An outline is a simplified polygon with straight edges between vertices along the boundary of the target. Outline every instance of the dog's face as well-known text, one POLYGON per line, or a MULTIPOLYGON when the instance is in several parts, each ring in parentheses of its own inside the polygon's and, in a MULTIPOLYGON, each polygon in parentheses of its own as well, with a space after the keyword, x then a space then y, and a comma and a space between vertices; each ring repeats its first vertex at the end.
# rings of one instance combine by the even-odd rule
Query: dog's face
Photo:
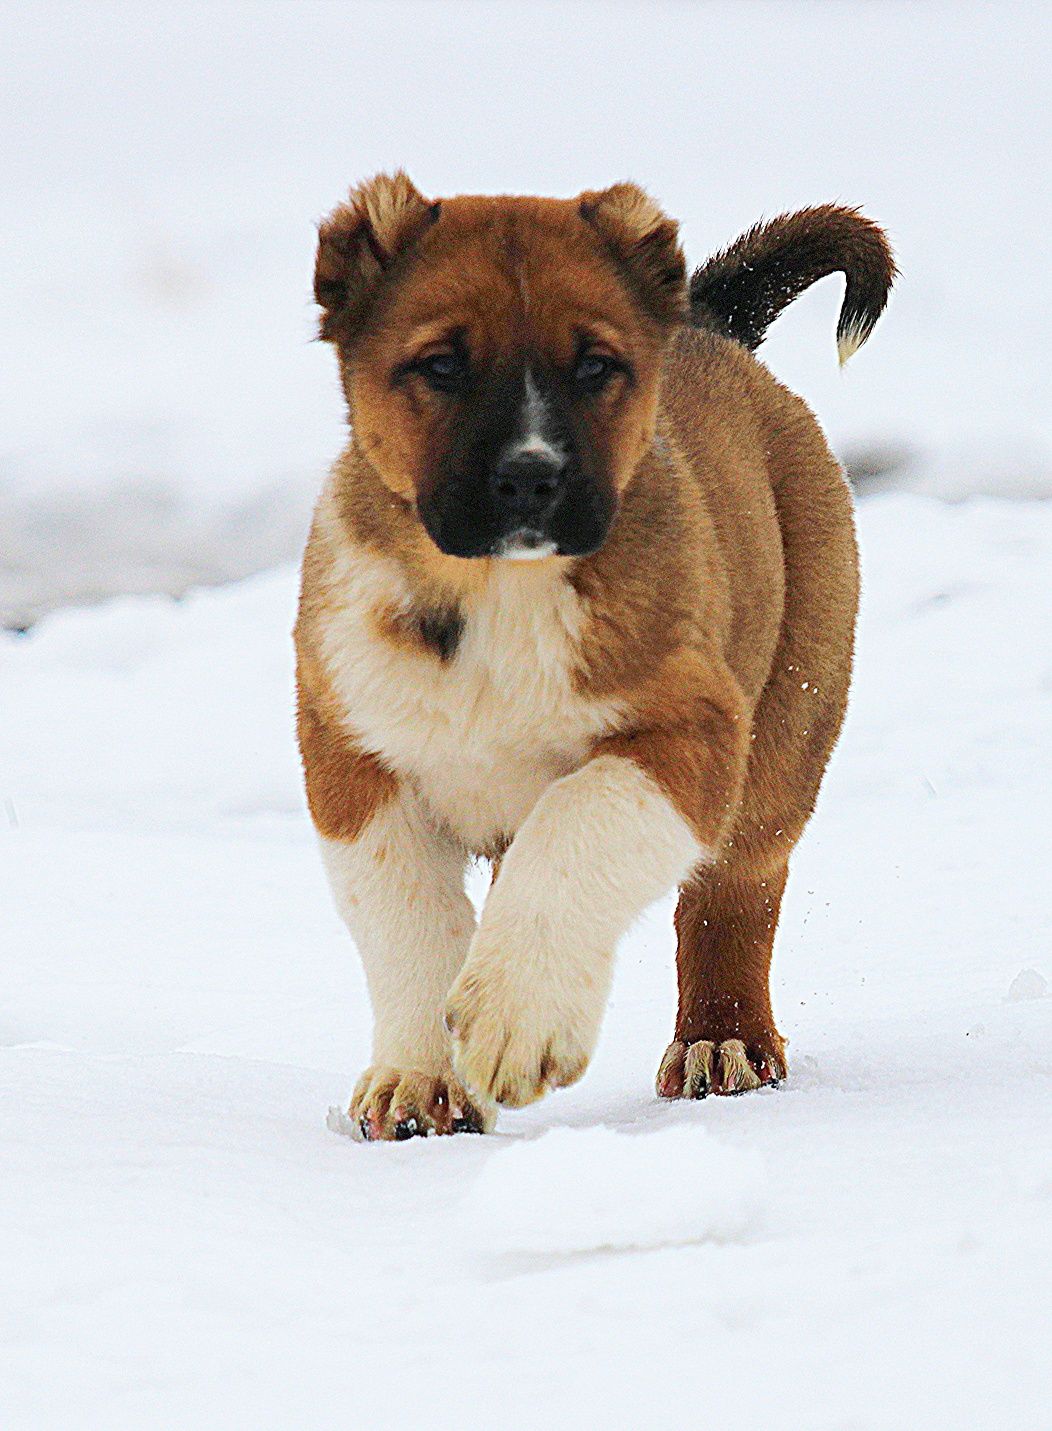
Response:
POLYGON ((355 192, 321 227, 314 290, 323 310, 322 335, 336 344, 357 446, 390 490, 410 505, 441 552, 460 557, 582 555, 600 547, 617 511, 619 498, 653 436, 662 358, 666 337, 686 312, 685 271, 675 226, 635 186, 623 185, 568 201, 515 198, 459 198, 430 204, 402 175, 379 177, 355 192))

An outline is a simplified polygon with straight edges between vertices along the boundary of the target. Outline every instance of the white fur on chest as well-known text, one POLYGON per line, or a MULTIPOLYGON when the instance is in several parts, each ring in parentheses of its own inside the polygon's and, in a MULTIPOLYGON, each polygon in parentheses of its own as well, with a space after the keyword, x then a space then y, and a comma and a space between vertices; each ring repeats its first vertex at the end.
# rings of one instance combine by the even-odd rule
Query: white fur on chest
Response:
POLYGON ((404 649, 377 635, 374 612, 408 607, 412 599, 396 563, 342 543, 331 575, 329 611, 319 633, 328 673, 354 737, 415 786, 435 816, 471 849, 484 849, 514 834, 550 782, 580 767, 597 739, 618 725, 618 707, 585 698, 573 687, 584 615, 577 592, 563 579, 546 580, 514 563, 494 563, 492 580, 463 604, 465 626, 455 657, 444 663, 426 649, 404 649))

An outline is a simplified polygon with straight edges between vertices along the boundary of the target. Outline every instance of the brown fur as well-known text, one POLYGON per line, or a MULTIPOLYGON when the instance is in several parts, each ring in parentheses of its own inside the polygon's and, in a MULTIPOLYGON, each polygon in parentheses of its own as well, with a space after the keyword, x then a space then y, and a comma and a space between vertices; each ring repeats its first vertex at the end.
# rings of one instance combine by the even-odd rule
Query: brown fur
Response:
POLYGON ((398 781, 372 753, 363 750, 347 730, 340 707, 316 650, 316 621, 324 608, 328 573, 326 545, 316 526, 304 560, 301 603, 294 636, 297 654, 297 735, 304 769, 308 805, 315 827, 324 838, 354 840, 378 809, 393 797, 398 781))
MULTIPOLYGON (((340 524, 353 541, 395 563, 412 593, 411 607, 375 611, 376 640, 420 648, 421 660, 449 659, 428 621, 460 618, 487 589, 494 560, 447 557, 429 540, 416 511, 432 479, 434 454, 451 441, 449 409, 413 377, 392 380, 406 358, 429 350, 452 329, 463 330, 483 363, 523 343, 566 363, 582 326, 601 344, 633 354, 635 382, 615 382, 583 420, 621 505, 606 542, 591 556, 538 563, 575 588, 586 613, 575 680, 581 695, 618 704, 621 721, 591 752, 626 756, 651 774, 717 860, 684 886, 677 911, 680 1006, 662 1092, 681 1094, 689 1048, 711 1044, 717 1085, 722 1048, 740 1039, 761 1082, 784 1073, 784 1050, 767 993, 771 952, 790 851, 806 824, 843 717, 849 682, 857 595, 857 565, 850 502, 843 478, 810 411, 734 340, 689 326, 685 270, 674 226, 639 189, 627 184, 572 200, 459 198, 432 205, 401 175, 364 186, 321 227, 316 282, 324 336, 335 343, 355 433, 333 477, 340 524)), ((312 815, 323 835, 351 840, 396 788, 397 778, 349 735, 318 654, 318 621, 329 608, 331 547, 317 527, 306 556, 298 634, 301 743, 312 815)))
POLYGON ((692 318, 695 326, 712 328, 753 350, 763 342, 768 327, 786 306, 818 279, 835 272, 843 272, 847 281, 836 332, 843 359, 866 341, 884 307, 897 272, 884 232, 856 209, 835 205, 821 205, 757 224, 721 253, 708 260, 693 274, 689 290, 692 318))
POLYGON ((305 773, 308 805, 315 827, 325 838, 354 840, 377 810, 393 796, 397 783, 395 778, 372 753, 363 751, 348 735, 331 707, 328 716, 318 694, 325 684, 317 677, 312 681, 303 663, 298 681, 297 732, 305 773))

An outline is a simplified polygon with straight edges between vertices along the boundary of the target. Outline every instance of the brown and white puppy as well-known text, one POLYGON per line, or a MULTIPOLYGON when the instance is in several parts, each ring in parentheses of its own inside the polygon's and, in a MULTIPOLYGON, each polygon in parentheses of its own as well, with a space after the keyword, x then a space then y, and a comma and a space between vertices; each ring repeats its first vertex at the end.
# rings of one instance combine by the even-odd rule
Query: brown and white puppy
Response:
POLYGON ((787 1067, 767 992, 771 949, 790 853, 809 816, 847 701, 857 596, 856 553, 848 489, 810 411, 749 354, 777 313, 815 278, 839 269, 848 279, 839 332, 842 357, 864 341, 883 307, 895 270, 882 232, 852 210, 816 208, 755 229, 687 280, 675 224, 630 183, 564 201, 524 197, 425 199, 402 173, 365 183, 320 227, 315 290, 339 363, 353 433, 321 496, 305 558, 297 636, 300 740, 309 802, 336 900, 363 958, 376 1020, 372 1061, 354 1092, 350 1115, 367 1138, 490 1128, 498 1104, 521 1106, 582 1076, 597 1040, 618 939, 647 904, 678 884, 678 1023, 657 1075, 665 1098, 740 1092, 782 1079, 787 1067), (495 878, 479 921, 464 892, 465 865, 473 855, 492 859, 495 878))

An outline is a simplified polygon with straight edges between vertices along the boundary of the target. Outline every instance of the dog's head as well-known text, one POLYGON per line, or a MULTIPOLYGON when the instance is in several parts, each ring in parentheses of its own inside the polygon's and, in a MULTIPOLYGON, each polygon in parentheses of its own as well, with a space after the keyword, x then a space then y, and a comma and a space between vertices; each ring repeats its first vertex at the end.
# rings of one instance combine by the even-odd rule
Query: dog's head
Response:
POLYGON ((401 173, 364 183, 320 227, 314 292, 323 312, 321 334, 336 345, 357 446, 388 488, 412 507, 440 551, 459 557, 581 555, 596 550, 605 539, 623 491, 653 437, 663 350, 668 335, 687 313, 685 267, 675 225, 635 185, 621 184, 571 200, 462 197, 431 203, 401 173))

